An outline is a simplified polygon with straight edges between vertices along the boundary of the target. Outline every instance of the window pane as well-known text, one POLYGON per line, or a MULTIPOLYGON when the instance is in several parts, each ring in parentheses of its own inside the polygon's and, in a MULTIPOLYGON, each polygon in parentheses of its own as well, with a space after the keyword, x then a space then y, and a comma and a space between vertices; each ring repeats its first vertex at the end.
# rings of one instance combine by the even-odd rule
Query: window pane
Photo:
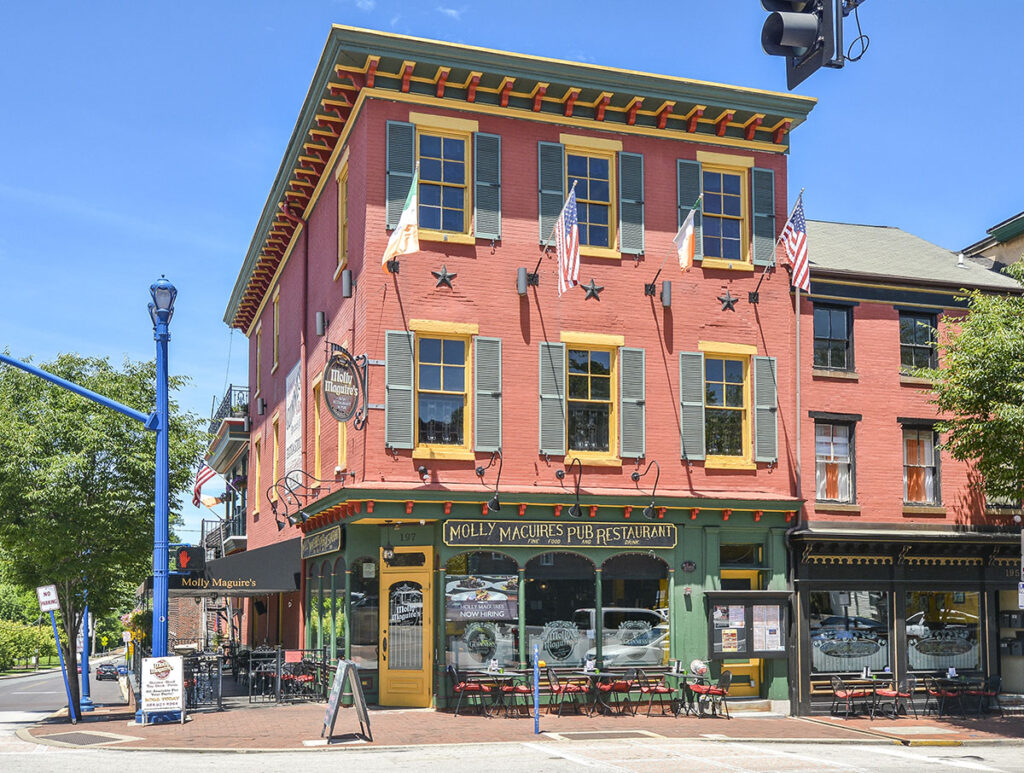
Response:
POLYGON ((846 345, 842 342, 833 342, 831 346, 830 367, 838 369, 843 369, 847 367, 846 356, 846 345))
POLYGON ((606 403, 578 403, 570 402, 568 408, 568 431, 569 449, 576 451, 609 451, 609 423, 610 405, 606 403))
MULTIPOLYGON (((441 154, 442 142, 440 137, 420 134, 420 152, 421 156, 429 156, 433 158, 440 158, 441 154)), ((421 170, 422 168, 422 158, 421 160, 421 170)))
POLYGON ((568 395, 570 399, 589 399, 588 389, 589 381, 587 376, 569 375, 568 395))
POLYGON ((589 352, 585 350, 569 350, 569 371, 572 373, 587 373, 589 369, 588 367, 589 361, 589 352))
POLYGON ((603 225, 608 225, 608 215, 609 207, 605 205, 595 204, 591 204, 589 207, 589 222, 594 224, 603 225))
POLYGON ((421 158, 420 163, 420 179, 427 181, 440 182, 442 178, 442 165, 441 161, 432 159, 421 158))
POLYGON ((722 215, 722 198, 720 194, 705 194, 702 204, 702 211, 708 215, 722 215))
POLYGON ((718 359, 705 358, 705 380, 723 382, 723 361, 718 359))
POLYGON ((591 399, 600 400, 605 400, 610 399, 610 387, 611 381, 609 377, 591 376, 591 399))
POLYGON ((462 185, 465 181, 465 165, 461 162, 454 162, 446 161, 444 165, 444 182, 462 185))
POLYGON ((444 138, 443 143, 444 155, 445 159, 451 159, 459 161, 464 160, 465 156, 464 148, 466 141, 452 138, 444 138))
POLYGON ((737 220, 724 219, 721 224, 722 226, 722 235, 727 238, 734 239, 738 239, 740 235, 740 222, 737 220))
POLYGON ((961 591, 913 591, 906 594, 906 626, 908 663, 912 671, 945 671, 951 667, 961 671, 978 670, 981 666, 980 609, 980 593, 961 591))
POLYGON ((724 241, 721 257, 727 260, 741 260, 741 250, 739 240, 731 240, 729 241, 724 241))
POLYGON ((728 196, 724 198, 723 205, 723 209, 725 214, 735 217, 740 217, 742 213, 741 204, 741 199, 734 196, 728 196))
POLYGON ((447 364, 465 365, 465 341, 456 339, 443 339, 443 362, 447 364))
POLYGON ((915 332, 916 343, 920 345, 927 345, 931 343, 932 337, 932 329, 929 323, 924 320, 920 319, 916 321, 915 332))
POLYGON ((610 368, 611 352, 596 350, 590 352, 590 374, 597 374, 606 375, 610 374, 610 368))
POLYGON ((900 339, 901 343, 914 343, 914 319, 906 315, 900 315, 900 339))
POLYGON ((590 157, 589 160, 589 167, 590 177, 594 179, 609 180, 609 163, 607 158, 590 157))
POLYGON ((847 318, 847 314, 845 310, 837 309, 832 309, 830 313, 831 319, 831 336, 838 339, 843 339, 847 338, 848 331, 847 318))
POLYGON ((826 338, 830 337, 830 327, 831 319, 830 310, 826 308, 815 306, 813 316, 813 322, 814 336, 817 338, 826 338))
POLYGON ((890 645, 889 595, 884 592, 860 590, 841 591, 812 591, 809 595, 809 616, 811 643, 811 669, 814 674, 857 674, 867 667, 873 672, 881 672, 888 666, 893 666, 889 659, 890 645))
POLYGON ((591 180, 590 189, 589 191, 591 200, 602 201, 609 201, 609 182, 606 180, 591 180))
POLYGON ((722 176, 723 191, 728 194, 739 195, 740 193, 740 175, 724 174, 722 176))
POLYGON ((419 354, 421 362, 441 363, 441 349, 442 343, 441 339, 420 338, 419 341, 419 354))
POLYGON ((451 232, 459 233, 463 231, 464 214, 462 210, 444 209, 441 230, 451 232))
MULTIPOLYGON (((632 666, 657 667, 667 664, 669 647, 668 600, 668 569, 663 561, 647 555, 627 554, 608 559, 603 566, 602 601, 603 617, 601 629, 603 661, 600 666, 608 668, 632 666)), ((586 658, 596 658, 596 650, 587 652, 586 658)), ((586 614, 588 626, 593 614, 586 614)))
POLYGON ((733 360, 724 360, 725 376, 725 381, 731 383, 743 383, 744 364, 742 362, 733 360))
POLYGON ((706 385, 706 390, 705 403, 709 406, 724 406, 724 387, 720 384, 709 382, 706 385))
POLYGON ((438 365, 429 365, 421 364, 419 370, 419 381, 418 388, 425 390, 440 390, 441 386, 441 367, 438 365))
POLYGON ((446 366, 443 371, 444 383, 444 390, 450 392, 465 392, 465 371, 464 367, 446 366))
POLYGON ((576 184, 576 194, 578 202, 578 214, 580 214, 579 208, 581 205, 578 200, 589 198, 589 190, 587 178, 569 178, 569 188, 571 189, 574 183, 576 184))
POLYGON ((707 451, 708 455, 743 456, 742 432, 743 413, 739 411, 722 409, 706 411, 706 437, 707 451))
POLYGON ((587 173, 587 158, 583 156, 569 154, 567 157, 567 168, 569 176, 574 177, 586 177, 587 173))
POLYGON ((703 222, 703 231, 705 237, 721 237, 721 220, 718 218, 706 217, 703 222))
POLYGON ((377 668, 377 659, 379 628, 378 602, 379 598, 379 577, 375 560, 364 558, 353 561, 352 568, 350 597, 351 611, 350 631, 351 641, 351 656, 359 668, 372 669, 377 668))
POLYGON ((419 441, 425 443, 459 445, 463 445, 463 397, 459 396, 430 394, 419 395, 418 409, 419 429, 419 441))
POLYGON ((743 407, 744 402, 743 395, 743 385, 726 385, 726 405, 730 407, 743 407))
POLYGON ((605 247, 609 246, 609 232, 607 226, 591 225, 588 229, 588 237, 586 243, 587 245, 605 247))
POLYGON ((464 188, 446 186, 443 189, 443 206, 452 209, 462 210, 464 199, 464 188))
POLYGON ((830 349, 827 341, 815 341, 814 346, 814 367, 829 367, 829 355, 830 349))
POLYGON ((705 193, 712 192, 720 193, 722 190, 722 176, 720 173, 708 172, 703 172, 703 186, 705 193))
POLYGON ((419 217, 420 219, 419 226, 426 229, 431 229, 438 230, 441 226, 441 209, 434 207, 421 206, 419 208, 419 217))
POLYGON ((596 605, 594 566, 582 556, 566 553, 547 553, 532 559, 525 565, 525 603, 526 651, 531 654, 536 644, 541 655, 551 667, 580 667, 588 650, 596 646, 595 639, 587 632, 593 632, 596 626, 592 619, 596 605))
POLYGON ((421 184, 419 189, 420 205, 435 206, 439 206, 441 202, 441 186, 432 184, 421 184))
POLYGON ((913 347, 903 346, 901 349, 901 365, 910 368, 916 367, 915 364, 915 359, 913 347))

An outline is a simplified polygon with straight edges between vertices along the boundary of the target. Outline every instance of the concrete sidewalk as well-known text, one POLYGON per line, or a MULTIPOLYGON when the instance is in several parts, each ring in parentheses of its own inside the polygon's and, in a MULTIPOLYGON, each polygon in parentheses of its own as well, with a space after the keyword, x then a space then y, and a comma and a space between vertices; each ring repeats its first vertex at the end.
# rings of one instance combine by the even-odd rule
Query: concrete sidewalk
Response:
MULTIPOLYGON (((691 738, 718 741, 877 743, 909 745, 1024 744, 1024 718, 1019 716, 976 719, 937 718, 905 719, 844 719, 825 717, 738 716, 733 719, 647 716, 540 716, 541 735, 535 735, 533 718, 492 718, 422 709, 372 709, 370 718, 373 747, 471 743, 559 741, 625 737, 691 738)), ((353 708, 339 710, 333 742, 328 746, 320 737, 326 707, 324 703, 258 707, 218 712, 201 712, 190 715, 185 725, 136 726, 133 711, 126 706, 101 706, 74 727, 60 713, 18 734, 36 743, 93 748, 262 751, 313 748, 345 749, 367 744, 357 737, 360 727, 353 708)))

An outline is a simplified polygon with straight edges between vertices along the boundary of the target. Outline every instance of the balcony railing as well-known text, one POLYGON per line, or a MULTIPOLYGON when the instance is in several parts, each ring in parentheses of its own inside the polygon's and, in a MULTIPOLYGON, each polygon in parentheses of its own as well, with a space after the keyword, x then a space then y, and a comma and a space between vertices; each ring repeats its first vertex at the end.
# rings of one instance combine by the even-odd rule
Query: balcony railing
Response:
POLYGON ((243 386, 229 385, 223 399, 211 418, 209 433, 216 433, 222 421, 227 418, 243 418, 248 415, 249 395, 249 387, 243 386))

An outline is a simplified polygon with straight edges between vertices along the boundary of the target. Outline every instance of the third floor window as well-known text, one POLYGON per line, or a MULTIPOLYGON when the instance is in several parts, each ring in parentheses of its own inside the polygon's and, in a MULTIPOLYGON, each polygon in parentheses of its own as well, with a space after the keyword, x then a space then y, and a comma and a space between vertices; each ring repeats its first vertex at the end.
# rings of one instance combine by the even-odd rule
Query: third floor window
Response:
POLYGON ((852 323, 852 310, 847 307, 822 305, 815 304, 813 320, 814 330, 814 368, 838 370, 853 370, 852 323))
POLYGON ((900 312, 899 318, 900 326, 900 340, 901 370, 908 371, 918 368, 936 368, 938 363, 935 329, 937 324, 936 315, 925 313, 900 312))

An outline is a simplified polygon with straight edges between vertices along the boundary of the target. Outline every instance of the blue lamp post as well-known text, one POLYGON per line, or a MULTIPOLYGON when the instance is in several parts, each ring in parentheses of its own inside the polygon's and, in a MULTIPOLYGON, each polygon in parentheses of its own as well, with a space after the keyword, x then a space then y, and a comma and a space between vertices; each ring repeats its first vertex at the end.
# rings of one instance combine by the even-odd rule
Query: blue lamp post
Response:
POLYGON ((152 301, 149 305, 150 316, 153 322, 156 345, 156 434, 154 539, 153 560, 153 603, 152 656, 157 657, 166 656, 168 645, 168 565, 169 499, 168 382, 167 358, 169 335, 169 323, 173 315, 176 289, 166 278, 162 277, 150 287, 152 301))
MULTIPOLYGON (((91 643, 89 633, 89 608, 87 602, 83 611, 82 630, 83 644, 80 662, 81 668, 81 678, 82 686, 80 698, 80 708, 82 712, 90 712, 94 710, 94 705, 91 699, 90 690, 90 675, 89 656, 91 643)), ((85 592, 87 600, 87 589, 85 592)))

